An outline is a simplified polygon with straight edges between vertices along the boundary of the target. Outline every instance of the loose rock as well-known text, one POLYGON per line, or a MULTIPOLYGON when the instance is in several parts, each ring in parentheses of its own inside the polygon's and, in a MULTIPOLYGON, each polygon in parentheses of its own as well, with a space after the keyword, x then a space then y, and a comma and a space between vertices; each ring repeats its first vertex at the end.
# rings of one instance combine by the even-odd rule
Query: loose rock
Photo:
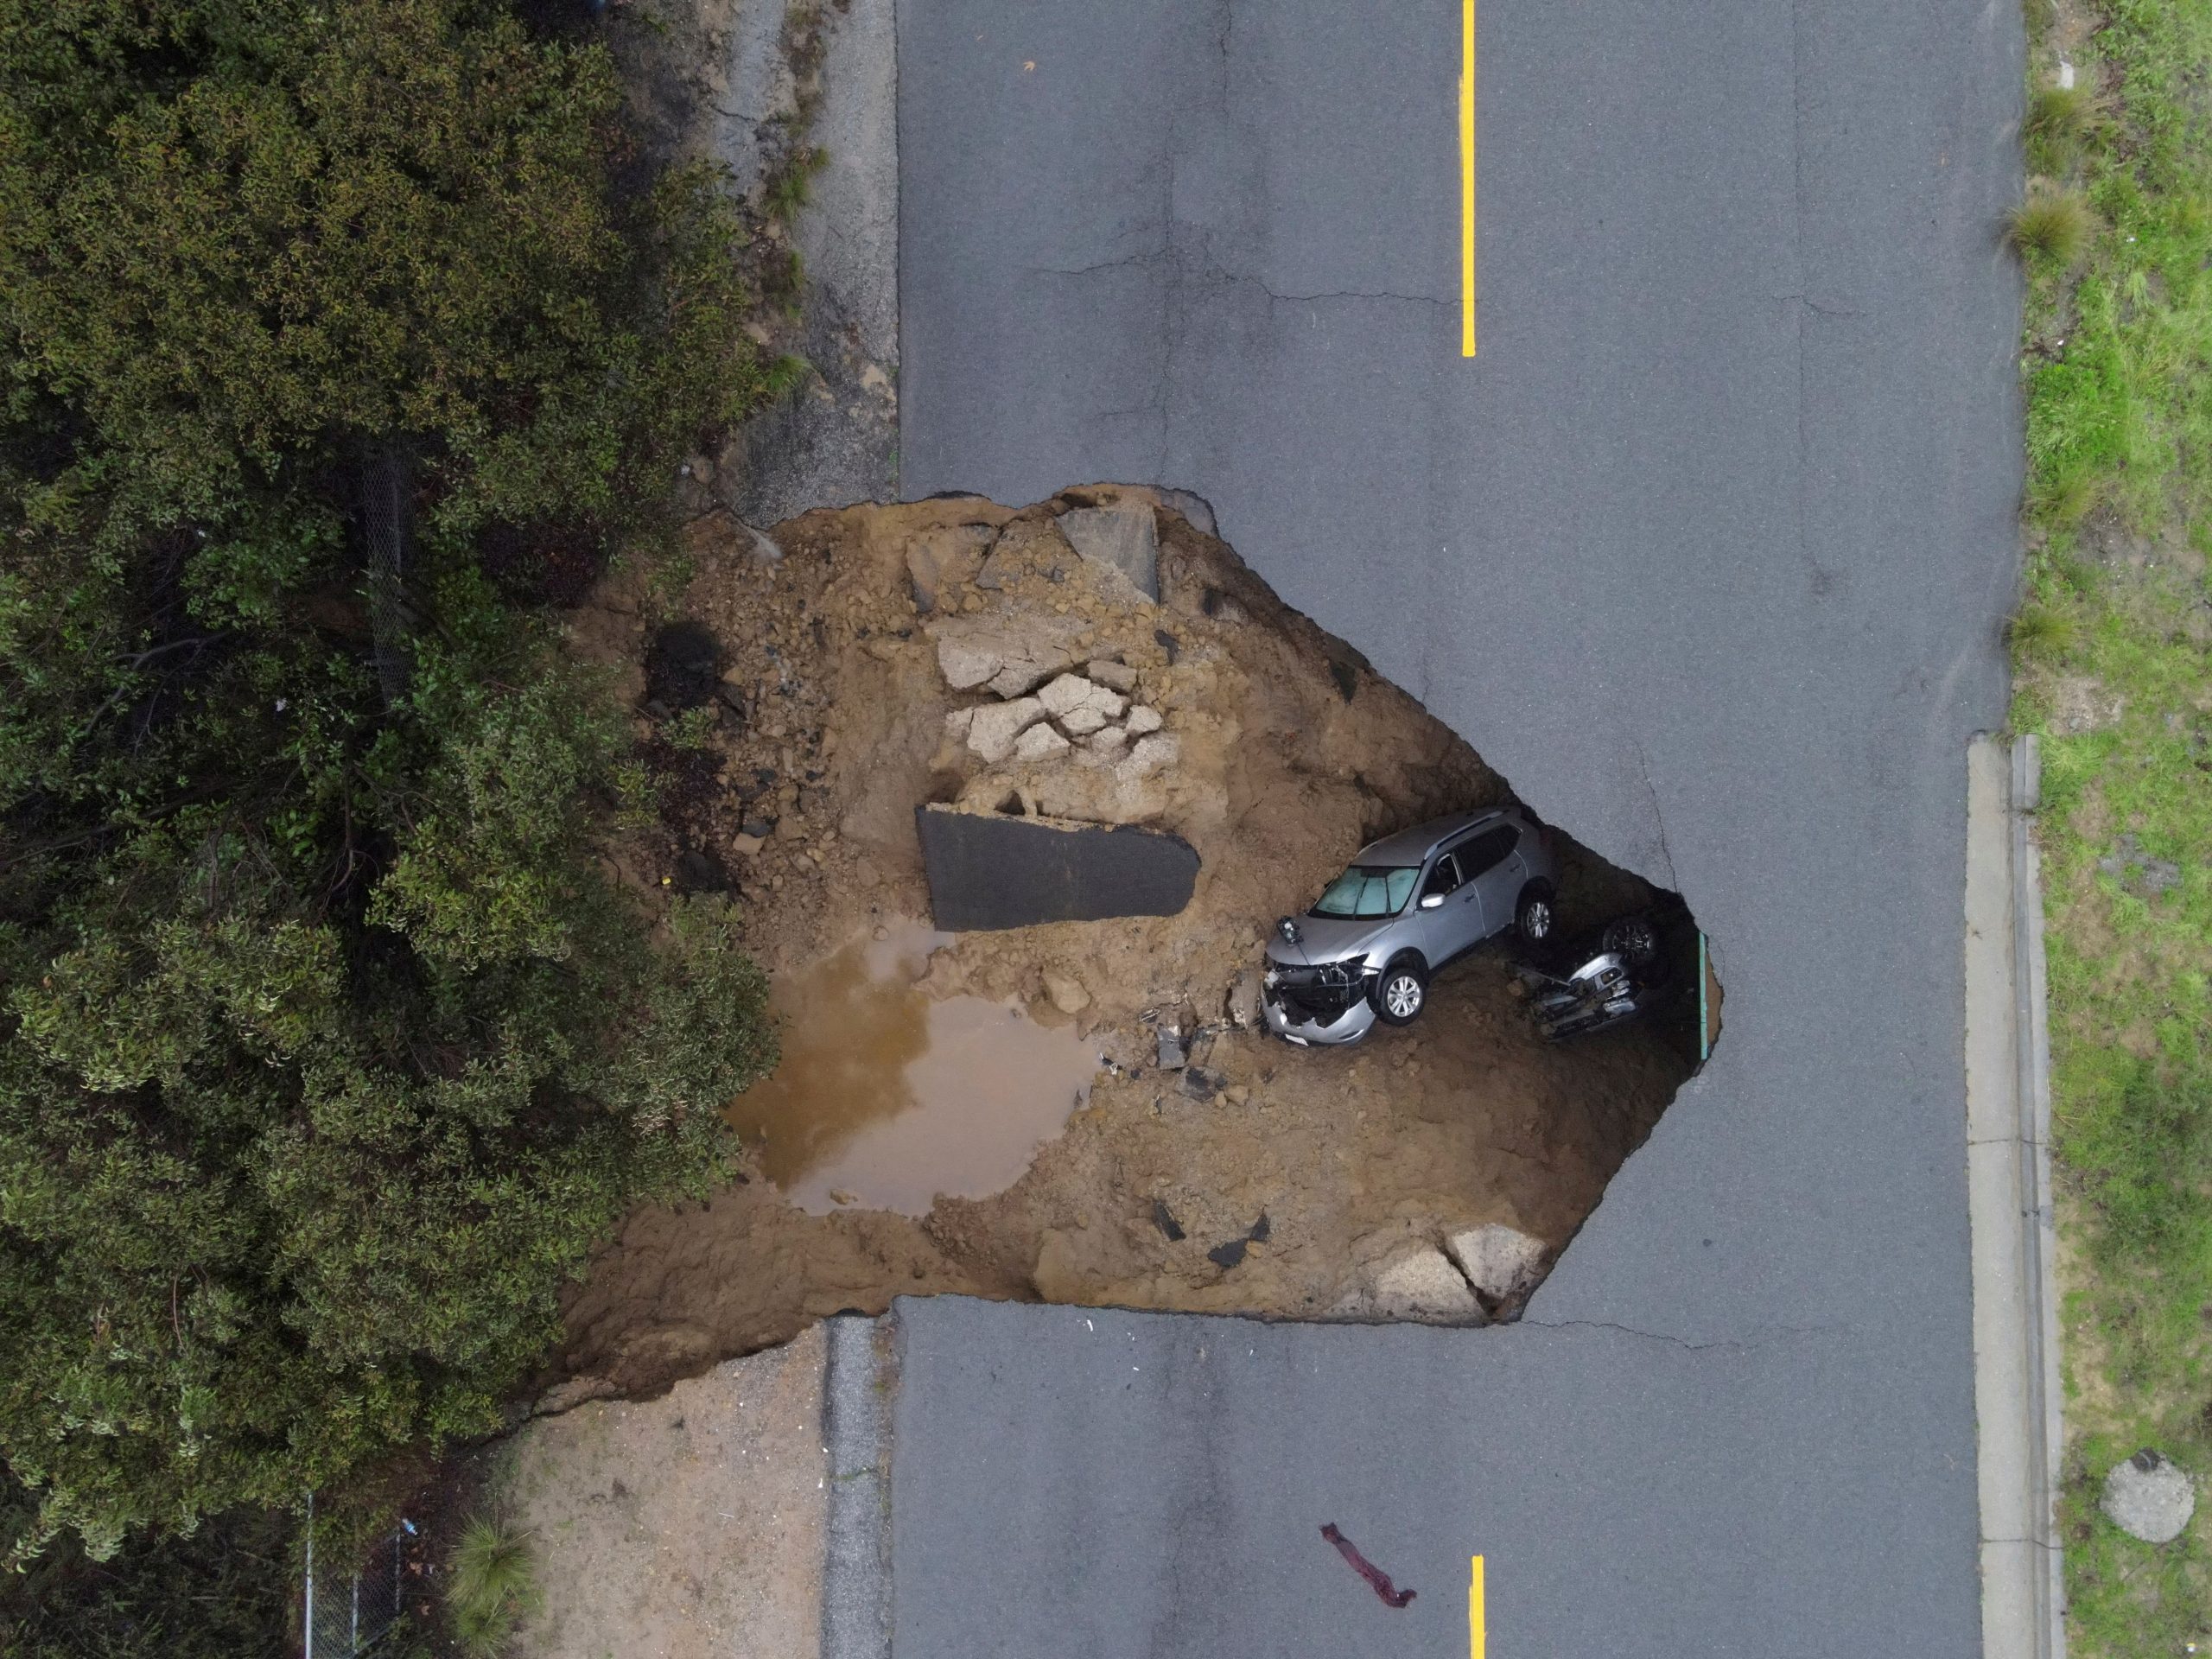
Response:
POLYGON ((1491 1224, 1452 1233, 1445 1244, 1446 1251, 1473 1287, 1489 1297, 1502 1300, 1520 1295, 1533 1288, 1542 1276, 1548 1252, 1542 1242, 1502 1224, 1491 1224))
POLYGON ((958 607, 944 602, 946 596, 975 579, 996 532, 986 525, 960 525, 918 533, 911 540, 906 550, 906 564, 918 608, 924 613, 958 607))
POLYGON ((1129 710, 1125 725, 1131 737, 1140 737, 1158 731, 1163 724, 1162 716, 1157 709, 1145 705, 1138 705, 1129 710))
POLYGON ((1192 1064, 1184 1071, 1180 1084, 1181 1092, 1185 1097, 1202 1103, 1210 1102, 1222 1089, 1224 1080, 1221 1074, 1192 1064))
POLYGON ((1087 664, 1085 671, 1089 678, 1116 691, 1126 694, 1134 691, 1137 678, 1135 671, 1122 662, 1107 660, 1094 660, 1087 664))
POLYGON ((1049 998, 1055 1007, 1064 1014, 1075 1015, 1090 1007, 1092 999, 1080 980, 1071 975, 1047 969, 1043 975, 1043 981, 1049 998))
POLYGON ((2179 1537, 2192 1518, 2195 1503, 2194 1484, 2188 1472, 2154 1450, 2145 1448, 2112 1470, 2104 1481, 2102 1510, 2117 1528, 2142 1541, 2161 1545, 2179 1537))

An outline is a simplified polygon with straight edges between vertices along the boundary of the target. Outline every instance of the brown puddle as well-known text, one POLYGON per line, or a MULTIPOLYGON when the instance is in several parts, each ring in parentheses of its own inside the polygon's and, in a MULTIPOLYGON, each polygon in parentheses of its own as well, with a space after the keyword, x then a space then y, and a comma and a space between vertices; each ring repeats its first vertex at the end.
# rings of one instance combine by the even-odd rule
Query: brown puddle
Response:
POLYGON ((779 1019, 782 1058, 777 1071, 725 1109, 728 1122, 762 1151, 763 1171, 795 1205, 821 1214, 847 1204, 922 1216, 938 1195, 978 1198, 1009 1187, 1085 1098, 1097 1066, 1096 1053, 1072 1029, 1050 1029, 1033 1022, 1017 1004, 963 995, 933 1001, 917 987, 930 953, 950 938, 909 923, 881 940, 859 939, 775 984, 770 1002, 779 1019))

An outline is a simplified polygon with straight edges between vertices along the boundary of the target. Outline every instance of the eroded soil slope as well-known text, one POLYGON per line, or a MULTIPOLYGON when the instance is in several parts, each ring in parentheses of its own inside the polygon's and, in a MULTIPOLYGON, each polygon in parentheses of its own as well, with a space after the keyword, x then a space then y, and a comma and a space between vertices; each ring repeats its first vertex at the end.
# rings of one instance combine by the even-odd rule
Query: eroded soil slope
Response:
MULTIPOLYGON (((914 965, 924 998, 995 998, 1039 1025, 1075 1029, 1101 1062, 1084 1102, 1010 1187, 906 1215, 852 1203, 825 1215, 802 1212, 760 1171, 702 1205, 639 1212, 568 1307, 567 1393, 643 1389, 791 1336, 817 1317, 922 1291, 1296 1317, 1417 1317, 1474 1321, 1510 1309, 1528 1285, 1478 1299, 1436 1251, 1455 1232, 1499 1223, 1556 1252, 1590 1211, 1611 1173, 1648 1133, 1689 1067, 1654 1029, 1633 1026, 1559 1048, 1540 1042, 1510 988, 1503 944, 1487 945, 1439 976, 1423 1019, 1346 1051, 1297 1050, 1237 1023, 1268 925, 1305 906, 1364 841, 1434 815, 1507 800, 1508 788, 1466 745, 1347 648, 1281 604, 1228 548, 1144 492, 1097 488, 1016 512, 976 499, 811 514, 776 529, 772 549, 720 512, 694 523, 690 588, 663 613, 618 582, 576 620, 577 647, 624 673, 665 780, 666 830, 620 850, 626 876, 646 892, 726 885, 735 892, 753 950, 786 984, 842 945, 902 933, 931 916, 913 817, 919 803, 1153 826, 1185 837, 1202 860, 1192 902, 1180 914, 961 934, 914 965), (1006 651, 1007 632, 1091 685, 1119 688, 1095 710, 1029 720, 1014 748, 999 739, 1023 676, 965 688, 974 646, 1006 651), (1075 551, 1066 513, 1145 513, 1157 532, 1157 602, 1113 564, 1075 551), (1196 1034, 1188 1069, 1161 1069, 1160 1026, 1196 1034)), ((1649 889, 1560 837, 1564 929, 1646 902, 1649 889)))

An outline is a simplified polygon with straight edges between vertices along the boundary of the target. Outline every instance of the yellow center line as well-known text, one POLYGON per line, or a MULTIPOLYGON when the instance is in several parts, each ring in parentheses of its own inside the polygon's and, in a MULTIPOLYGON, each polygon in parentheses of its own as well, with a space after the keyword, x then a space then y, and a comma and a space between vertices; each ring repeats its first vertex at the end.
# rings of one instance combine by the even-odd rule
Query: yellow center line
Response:
MULTIPOLYGON (((1468 359, 1476 356, 1476 150, 1475 147, 1476 0, 1462 0, 1463 19, 1462 68, 1459 89, 1459 112, 1461 174, 1461 266, 1462 356, 1468 359)), ((1478 1583, 1479 1586, 1479 1560, 1478 1557, 1478 1583)))
POLYGON ((1470 1659, 1486 1659, 1486 1621, 1484 1557, 1477 1554, 1471 1558, 1471 1577, 1469 1595, 1470 1659))

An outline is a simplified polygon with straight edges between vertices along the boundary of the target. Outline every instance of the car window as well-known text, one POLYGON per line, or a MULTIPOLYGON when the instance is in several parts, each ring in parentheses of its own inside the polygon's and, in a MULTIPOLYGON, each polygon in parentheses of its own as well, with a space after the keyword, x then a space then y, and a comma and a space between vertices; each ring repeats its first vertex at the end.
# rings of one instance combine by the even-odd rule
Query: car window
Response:
POLYGON ((1516 845, 1519 836, 1517 829, 1510 825, 1500 825, 1482 833, 1461 848, 1459 855, 1468 880, 1471 880, 1487 873, 1503 861, 1516 845))
POLYGON ((1378 919, 1395 915, 1406 907, 1420 874, 1418 867, 1352 867, 1335 879, 1308 912, 1316 917, 1378 919))
POLYGON ((1455 855, 1446 854, 1440 858, 1423 885, 1423 896, 1449 894, 1461 884, 1455 855))

